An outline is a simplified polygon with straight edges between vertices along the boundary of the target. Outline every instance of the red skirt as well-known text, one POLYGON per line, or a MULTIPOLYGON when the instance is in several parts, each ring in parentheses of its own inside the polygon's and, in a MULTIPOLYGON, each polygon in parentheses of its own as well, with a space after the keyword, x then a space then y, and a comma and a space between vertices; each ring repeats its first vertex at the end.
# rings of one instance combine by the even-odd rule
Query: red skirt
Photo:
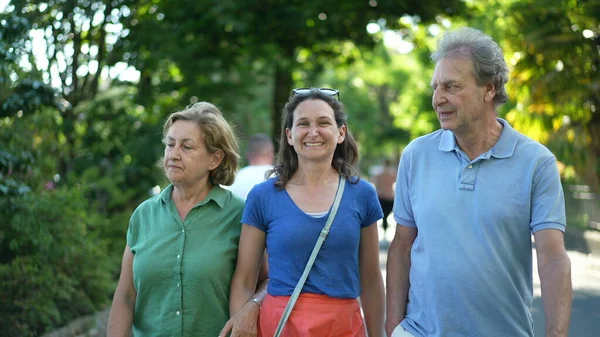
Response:
MULTIPOLYGON (((324 295, 301 293, 282 332, 281 337, 366 337, 364 322, 361 313, 361 309, 357 299, 334 298, 324 295)), ((273 337, 280 319, 289 300, 290 296, 275 296, 267 295, 263 303, 260 313, 258 332, 258 337, 273 337)))

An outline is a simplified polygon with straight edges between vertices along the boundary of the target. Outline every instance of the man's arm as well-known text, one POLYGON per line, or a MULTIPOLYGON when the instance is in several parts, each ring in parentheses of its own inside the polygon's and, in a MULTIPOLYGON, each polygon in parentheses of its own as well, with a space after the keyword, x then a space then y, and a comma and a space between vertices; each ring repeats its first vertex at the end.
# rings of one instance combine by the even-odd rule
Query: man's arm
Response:
POLYGON ((541 283, 542 296, 545 314, 546 332, 546 337, 564 337, 568 336, 569 323, 570 319, 572 298, 571 269, 571 263, 564 246, 564 235, 561 231, 554 229, 545 229, 534 233, 537 253, 538 267, 538 271, 541 283))
POLYGON ((408 300, 408 293, 410 285, 409 277, 411 262, 411 249, 414 241, 417 235, 417 227, 408 227, 398 224, 396 227, 395 235, 391 243, 388 251, 386 285, 387 292, 386 299, 386 316, 385 329, 388 337, 390 336, 397 325, 404 319, 408 300))

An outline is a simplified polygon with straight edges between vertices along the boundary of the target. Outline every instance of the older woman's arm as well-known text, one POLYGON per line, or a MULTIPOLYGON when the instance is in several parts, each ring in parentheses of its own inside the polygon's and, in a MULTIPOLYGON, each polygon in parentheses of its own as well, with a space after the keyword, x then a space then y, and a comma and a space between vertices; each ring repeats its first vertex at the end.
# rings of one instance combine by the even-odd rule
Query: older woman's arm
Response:
POLYGON ((366 325, 369 336, 378 337, 383 336, 384 328, 384 318, 385 298, 383 281, 380 268, 379 257, 379 242, 377 228, 377 224, 374 223, 361 230, 361 235, 359 253, 360 282, 362 290, 361 297, 361 302, 365 318, 366 325))
POLYGON ((122 262, 121 272, 119 280, 113 299, 107 327, 107 337, 129 337, 131 330, 135 308, 135 304, 137 293, 133 281, 133 262, 134 256, 127 244, 124 252, 122 262))
POLYGON ((265 241, 266 237, 264 232, 252 226, 244 224, 242 228, 236 268, 232 279, 230 295, 230 313, 232 317, 226 324, 219 336, 226 336, 231 330, 231 337, 252 337, 257 335, 257 322, 260 309, 260 304, 266 293, 266 287, 268 279, 262 280, 257 290, 257 281, 260 272, 262 279, 268 271, 265 263, 261 264, 265 247, 265 241), (253 300, 253 296, 257 296, 258 304, 253 300))

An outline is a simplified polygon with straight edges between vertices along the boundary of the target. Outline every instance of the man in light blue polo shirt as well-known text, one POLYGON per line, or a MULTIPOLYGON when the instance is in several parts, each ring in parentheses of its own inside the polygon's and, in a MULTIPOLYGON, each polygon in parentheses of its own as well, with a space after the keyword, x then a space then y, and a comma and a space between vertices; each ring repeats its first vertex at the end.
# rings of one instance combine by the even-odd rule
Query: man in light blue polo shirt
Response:
POLYGON ((432 57, 436 64, 431 84, 434 92, 432 102, 441 125, 441 129, 411 142, 403 153, 398 172, 394 210, 395 219, 398 224, 394 238, 389 248, 387 266, 387 308, 386 331, 389 336, 414 336, 425 337, 476 336, 533 337, 533 323, 530 311, 532 303, 532 232, 535 239, 546 321, 546 336, 567 336, 570 316, 571 298, 570 262, 564 247, 565 214, 564 199, 555 157, 547 148, 515 131, 506 120, 497 118, 496 107, 507 101, 506 86, 508 71, 501 49, 490 37, 475 29, 465 28, 445 33, 432 57))

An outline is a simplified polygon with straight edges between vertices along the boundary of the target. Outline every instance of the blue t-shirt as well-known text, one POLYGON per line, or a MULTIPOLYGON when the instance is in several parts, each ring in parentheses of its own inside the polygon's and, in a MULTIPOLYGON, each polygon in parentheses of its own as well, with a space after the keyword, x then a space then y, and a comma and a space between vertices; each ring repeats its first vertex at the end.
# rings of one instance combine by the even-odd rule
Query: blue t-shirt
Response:
MULTIPOLYGON (((269 275, 268 294, 275 296, 287 296, 291 295, 305 267, 319 235, 327 220, 329 212, 322 218, 314 218, 297 207, 286 190, 280 190, 274 185, 278 178, 272 178, 255 186, 248 195, 242 223, 256 227, 266 233, 266 247, 269 259, 269 275)), ((381 219, 383 215, 374 186, 360 179, 356 185, 347 181, 342 199, 329 233, 321 248, 304 286, 302 292, 328 295, 337 298, 355 298, 361 295, 358 260, 361 229, 370 225, 381 219)))
POLYGON ((533 323, 530 311, 532 300, 532 247, 531 234, 542 229, 556 229, 564 231, 566 225, 564 199, 555 157, 546 147, 518 133, 504 120, 498 119, 504 126, 500 138, 492 148, 472 161, 458 146, 452 132, 440 130, 412 141, 403 152, 398 172, 394 213, 397 224, 417 228, 418 232, 411 251, 410 287, 406 316, 401 325, 414 336, 440 337, 455 336, 518 337, 533 336, 533 323))

